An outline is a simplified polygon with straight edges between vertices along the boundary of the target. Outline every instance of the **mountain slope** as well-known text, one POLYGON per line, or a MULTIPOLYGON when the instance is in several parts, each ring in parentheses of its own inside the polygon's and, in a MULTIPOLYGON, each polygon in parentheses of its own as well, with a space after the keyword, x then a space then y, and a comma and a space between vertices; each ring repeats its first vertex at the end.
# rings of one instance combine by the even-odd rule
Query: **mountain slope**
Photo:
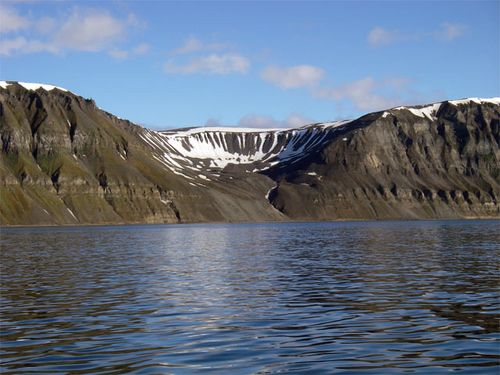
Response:
POLYGON ((0 191, 1 196, 0 211, 1 222, 5 224, 65 224, 88 223, 156 222, 250 220, 275 220, 283 216, 263 199, 256 203, 256 195, 262 198, 272 182, 269 178, 257 174, 245 175, 238 179, 228 192, 226 187, 212 188, 191 185, 189 180, 172 172, 153 157, 152 150, 140 137, 146 130, 99 110, 94 102, 60 90, 28 90, 17 84, 12 84, 0 89, 0 133, 2 140, 1 174, 0 191))
POLYGON ((328 144, 317 157, 298 167, 271 175, 278 182, 271 201, 275 207, 294 219, 371 218, 385 219, 416 218, 500 217, 498 200, 500 196, 499 109, 498 101, 471 101, 450 101, 420 108, 401 108, 365 116, 353 122, 351 126, 359 126, 358 130, 348 133, 344 139, 337 138, 328 144))
POLYGON ((422 107, 402 107, 371 114, 352 121, 316 124, 296 129, 199 128, 160 132, 145 129, 100 110, 94 102, 57 87, 0 81, 0 133, 2 140, 0 195, 0 220, 2 224, 49 224, 186 222, 414 218, 500 217, 499 148, 500 101, 475 99, 439 103, 422 107))

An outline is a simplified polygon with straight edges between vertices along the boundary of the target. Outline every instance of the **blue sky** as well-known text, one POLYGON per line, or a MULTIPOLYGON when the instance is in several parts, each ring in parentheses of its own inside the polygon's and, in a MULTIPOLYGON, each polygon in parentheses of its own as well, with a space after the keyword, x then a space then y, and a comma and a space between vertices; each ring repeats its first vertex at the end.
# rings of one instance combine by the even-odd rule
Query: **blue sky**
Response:
POLYGON ((138 1, 75 2, 67 1, 5 1, 0 2, 0 79, 54 84, 95 100, 100 107, 119 116, 151 128, 160 129, 174 127, 213 125, 268 126, 298 126, 309 122, 353 118, 368 112, 405 104, 418 104, 447 99, 500 96, 500 1, 349 1, 210 2, 138 1))

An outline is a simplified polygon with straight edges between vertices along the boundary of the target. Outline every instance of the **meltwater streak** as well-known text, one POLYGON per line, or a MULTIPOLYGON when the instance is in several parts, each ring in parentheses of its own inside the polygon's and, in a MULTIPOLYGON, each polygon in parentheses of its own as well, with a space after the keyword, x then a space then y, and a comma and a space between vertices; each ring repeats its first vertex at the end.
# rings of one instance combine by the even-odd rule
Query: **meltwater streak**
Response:
POLYGON ((499 373, 498 285, 499 221, 436 222, 388 222, 146 226, 1 229, 1 373, 83 373, 115 374, 127 372, 142 373, 264 373, 283 372, 320 373, 365 371, 370 374, 412 371, 419 373, 499 373))

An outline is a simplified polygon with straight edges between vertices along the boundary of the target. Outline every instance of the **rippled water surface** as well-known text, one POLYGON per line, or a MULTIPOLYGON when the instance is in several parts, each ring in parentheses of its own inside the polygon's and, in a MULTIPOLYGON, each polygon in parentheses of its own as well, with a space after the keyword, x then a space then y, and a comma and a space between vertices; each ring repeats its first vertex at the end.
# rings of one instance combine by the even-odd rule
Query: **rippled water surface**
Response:
POLYGON ((406 372, 441 373, 458 370, 464 373, 499 373, 500 344, 499 329, 499 242, 500 222, 488 221, 464 222, 391 222, 198 225, 49 228, 10 228, 1 230, 1 373, 136 373, 141 374, 211 372, 215 374, 296 372, 303 373, 397 373, 406 372))

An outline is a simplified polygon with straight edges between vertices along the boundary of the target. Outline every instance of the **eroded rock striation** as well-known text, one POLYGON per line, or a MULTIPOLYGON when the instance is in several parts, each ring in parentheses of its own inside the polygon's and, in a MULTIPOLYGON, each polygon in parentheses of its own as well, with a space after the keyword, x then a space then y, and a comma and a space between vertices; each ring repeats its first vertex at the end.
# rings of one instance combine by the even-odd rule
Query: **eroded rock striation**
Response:
POLYGON ((313 124, 295 129, 198 128, 163 131, 152 131, 118 118, 98 108, 94 102, 54 86, 2 81, 0 85, 0 134, 2 141, 0 164, 0 220, 3 225, 212 222, 361 219, 500 218, 500 169, 499 165, 500 99, 466 99, 413 107, 400 107, 367 115, 355 120, 313 124))

